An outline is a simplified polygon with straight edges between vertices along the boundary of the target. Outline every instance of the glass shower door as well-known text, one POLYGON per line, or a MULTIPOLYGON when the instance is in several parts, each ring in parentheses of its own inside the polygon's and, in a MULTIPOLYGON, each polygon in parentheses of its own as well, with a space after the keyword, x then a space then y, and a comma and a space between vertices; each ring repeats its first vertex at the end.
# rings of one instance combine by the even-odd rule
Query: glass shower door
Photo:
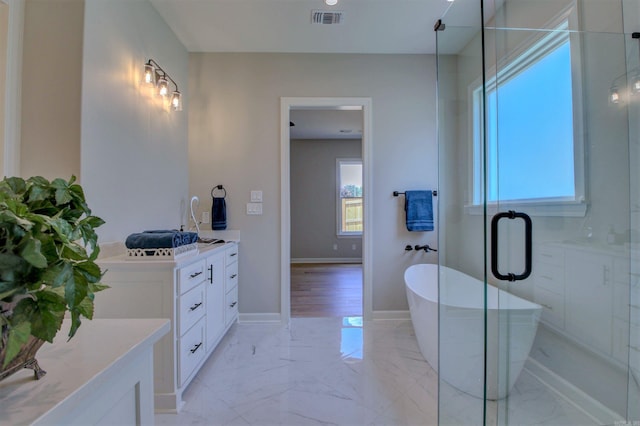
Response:
POLYGON ((631 34, 640 30, 640 0, 456 0, 436 27, 438 70, 438 121, 440 210, 439 424, 608 424, 639 421, 640 323, 639 282, 640 272, 640 85, 640 39, 631 34))

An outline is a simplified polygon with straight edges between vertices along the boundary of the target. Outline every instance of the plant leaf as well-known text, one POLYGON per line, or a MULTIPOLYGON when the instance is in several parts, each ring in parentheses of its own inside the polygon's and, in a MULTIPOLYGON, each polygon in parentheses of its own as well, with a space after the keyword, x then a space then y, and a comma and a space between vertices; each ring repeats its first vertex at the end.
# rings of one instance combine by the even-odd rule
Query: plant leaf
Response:
POLYGON ((55 292, 45 290, 36 293, 36 310, 32 316, 31 321, 31 332, 34 336, 47 341, 52 342, 57 332, 60 330, 64 317, 66 305, 65 300, 62 296, 55 292))
POLYGON ((41 244, 40 240, 36 239, 29 239, 24 247, 21 252, 21 256, 29 263, 37 268, 43 269, 47 267, 47 260, 45 256, 41 253, 41 244))
POLYGON ((85 317, 90 320, 93 319, 94 309, 94 304, 93 300, 89 297, 85 297, 77 306, 77 309, 79 313, 85 317))
POLYGON ((51 286, 55 288, 64 285, 68 280, 73 278, 73 269, 71 263, 67 262, 60 262, 56 264, 49 267, 43 276, 43 281, 51 286))
POLYGON ((27 321, 21 322, 15 325, 10 326, 6 347, 5 359, 3 364, 3 368, 7 366, 12 359, 18 354, 21 348, 28 340, 31 333, 31 326, 30 322, 27 321))

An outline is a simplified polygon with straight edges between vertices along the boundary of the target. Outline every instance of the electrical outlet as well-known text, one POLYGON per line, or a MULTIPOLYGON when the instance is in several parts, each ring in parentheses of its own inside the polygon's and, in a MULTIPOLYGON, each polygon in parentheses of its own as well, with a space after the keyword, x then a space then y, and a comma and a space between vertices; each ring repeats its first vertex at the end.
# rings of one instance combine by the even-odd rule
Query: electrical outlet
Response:
POLYGON ((352 250, 354 250, 355 251, 357 247, 356 244, 352 244, 352 250))
POLYGON ((335 244, 334 242, 333 246, 333 250, 336 251, 338 250, 338 244, 335 244))
POLYGON ((202 223, 209 223, 210 219, 210 212, 208 211, 203 211, 202 214, 202 220, 201 218, 202 223))

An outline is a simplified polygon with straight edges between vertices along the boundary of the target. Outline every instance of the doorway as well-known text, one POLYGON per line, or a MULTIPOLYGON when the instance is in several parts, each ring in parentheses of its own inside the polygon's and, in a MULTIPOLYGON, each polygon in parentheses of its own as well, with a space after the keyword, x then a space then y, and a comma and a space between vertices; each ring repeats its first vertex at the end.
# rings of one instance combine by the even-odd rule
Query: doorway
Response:
MULTIPOLYGON (((371 205, 373 194, 367 193, 367 188, 371 188, 371 98, 281 98, 281 254, 281 317, 283 321, 288 321, 291 316, 291 235, 292 218, 291 211, 291 146, 290 127, 292 110, 343 110, 360 111, 362 119, 361 156, 363 169, 362 184, 363 191, 362 198, 362 252, 361 256, 362 286, 362 316, 366 319, 371 317, 371 241, 370 237, 371 217, 371 205)), ((306 275, 330 275, 336 273, 325 270, 318 272, 321 268, 317 265, 310 265, 306 275)), ((335 265, 344 269, 348 269, 348 264, 335 265)), ((346 283, 353 278, 345 278, 346 283)), ((347 277, 353 274, 345 273, 347 277)))

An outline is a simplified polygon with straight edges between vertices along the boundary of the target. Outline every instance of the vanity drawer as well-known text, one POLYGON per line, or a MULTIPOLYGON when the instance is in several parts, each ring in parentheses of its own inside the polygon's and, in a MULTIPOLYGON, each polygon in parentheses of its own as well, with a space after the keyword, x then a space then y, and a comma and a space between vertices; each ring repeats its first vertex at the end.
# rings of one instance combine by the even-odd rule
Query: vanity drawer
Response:
POLYGON ((201 260, 193 263, 179 269, 178 286, 178 294, 183 294, 202 282, 207 278, 206 269, 206 259, 201 260))
POLYGON ((232 246, 225 251, 226 259, 226 264, 227 266, 238 260, 238 253, 239 253, 237 244, 232 244, 232 246))
POLYGON ((225 270, 226 275, 225 284, 225 293, 230 291, 233 287, 237 286, 238 280, 238 263, 236 262, 227 266, 225 270))
POLYGON ((564 307, 564 301, 562 296, 539 287, 534 288, 534 299, 536 303, 540 304, 543 308, 541 316, 542 320, 560 329, 564 329, 565 316, 564 307))
POLYGON ((181 387, 193 373, 195 369, 205 357, 204 336, 204 320, 200 321, 183 336, 179 339, 179 375, 178 380, 181 387))
POLYGON ((238 288, 237 286, 227 293, 225 298, 226 304, 225 323, 227 326, 234 321, 238 314, 238 288))
POLYGON ((199 286, 184 294, 179 299, 179 319, 179 335, 181 336, 185 334, 198 320, 204 316, 205 310, 204 285, 199 285, 199 286))
POLYGON ((558 266, 564 266, 564 252, 563 248, 542 245, 538 245, 534 253, 534 260, 537 262, 542 262, 558 266))
POLYGON ((534 275, 535 279, 535 285, 563 296, 565 286, 564 275, 565 271, 563 266, 559 266, 545 263, 537 263, 534 275))

